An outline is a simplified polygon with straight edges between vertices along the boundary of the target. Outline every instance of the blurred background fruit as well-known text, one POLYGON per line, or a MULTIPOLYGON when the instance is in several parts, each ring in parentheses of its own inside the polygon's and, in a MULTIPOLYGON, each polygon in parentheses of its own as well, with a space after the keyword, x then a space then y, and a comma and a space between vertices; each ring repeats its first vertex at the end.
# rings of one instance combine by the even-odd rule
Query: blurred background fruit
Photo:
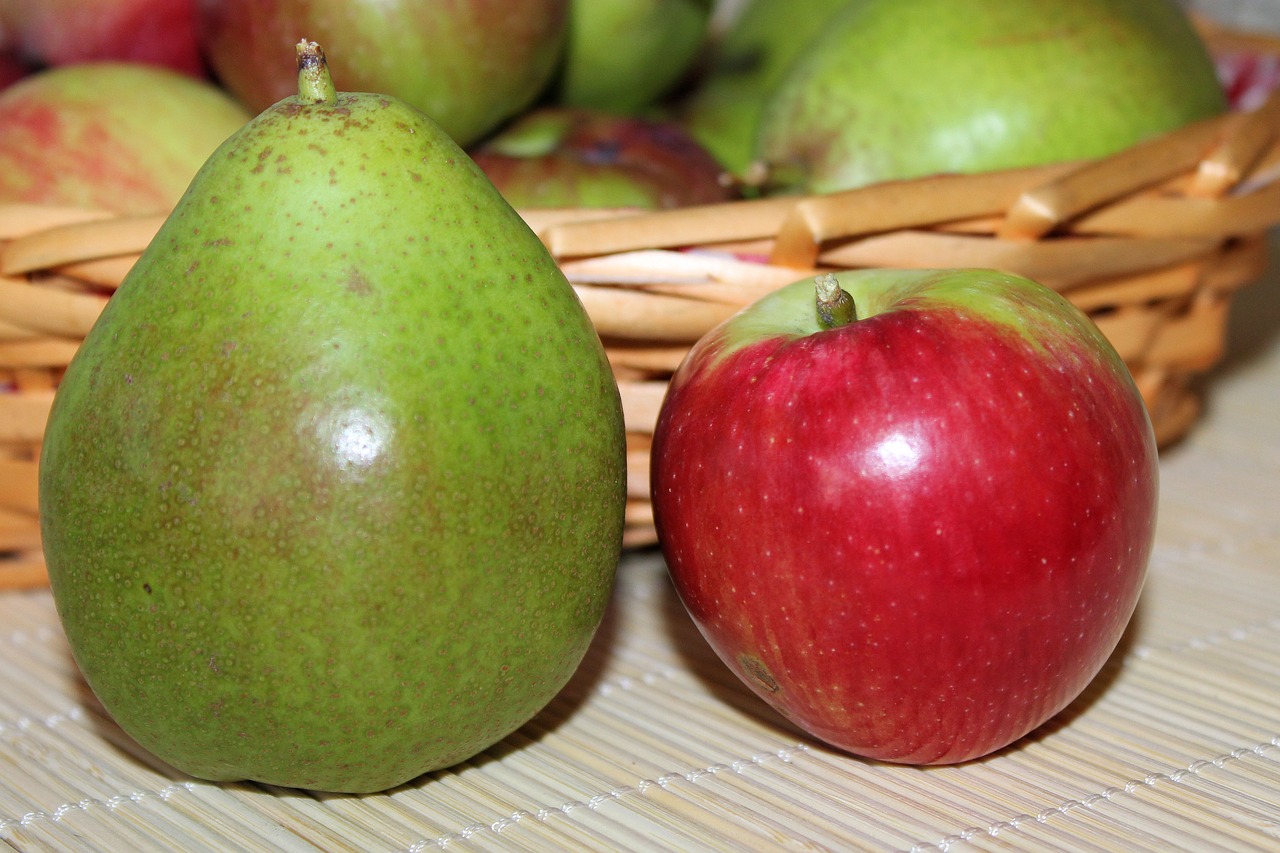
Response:
POLYGON ((740 174, 746 172, 754 154, 756 129, 764 100, 805 45, 818 34, 836 11, 848 4, 849 0, 746 0, 726 22, 724 33, 709 47, 704 70, 679 110, 680 117, 694 137, 711 151, 729 171, 740 174))
POLYGON ((6 32, 16 54, 28 62, 53 66, 92 61, 128 61, 159 65, 197 76, 204 75, 205 69, 195 34, 196 10, 194 0, 0 0, 0 32, 6 32))
POLYGON ((11 52, 0 52, 0 91, 34 71, 33 67, 11 52))
POLYGON ((470 154, 514 207, 634 207, 652 209, 725 201, 732 193, 720 180, 721 169, 718 162, 673 121, 616 115, 594 110, 550 107, 530 112, 470 154))
POLYGON ((854 0, 808 45, 769 98, 760 121, 756 154, 765 164, 773 191, 828 192, 882 181, 951 172, 974 172, 1104 156, 1188 123, 1225 111, 1226 104, 1213 62, 1182 9, 1169 0, 861 0, 854 0))
POLYGON ((251 116, 237 101, 208 82, 158 66, 133 63, 80 63, 33 73, 0 93, 0 201, 77 206, 127 213, 168 212, 210 154, 251 116))
POLYGON ((644 109, 672 90, 692 68, 704 43, 714 0, 571 0, 569 35, 557 85, 557 99, 564 104, 628 113, 644 109))
POLYGON ((214 72, 224 85, 256 113, 296 90, 294 45, 303 37, 320 43, 326 51, 335 84, 340 91, 377 92, 396 96, 427 113, 461 145, 468 145, 524 109, 546 88, 559 61, 567 32, 569 0, 525 0, 517 5, 484 0, 456 0, 446 3, 405 0, 198 0, 200 39, 214 72))

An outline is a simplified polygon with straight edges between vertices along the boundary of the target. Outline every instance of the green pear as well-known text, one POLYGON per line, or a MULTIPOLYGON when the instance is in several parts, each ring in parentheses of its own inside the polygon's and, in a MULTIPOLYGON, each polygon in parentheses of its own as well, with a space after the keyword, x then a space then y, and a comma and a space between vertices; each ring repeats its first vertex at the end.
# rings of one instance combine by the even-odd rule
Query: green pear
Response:
POLYGON ((967 173, 1105 156, 1198 119, 1221 113, 1227 105, 1210 56, 1183 11, 1170 0, 854 0, 793 65, 768 101, 760 121, 757 154, 768 169, 771 191, 829 192, 892 179, 913 178, 936 173, 967 173))
POLYGON ((711 51, 706 68, 679 107, 679 118, 693 136, 718 159, 725 168, 736 174, 745 174, 754 157, 757 126, 764 102, 803 48, 825 27, 831 17, 851 0, 749 0, 711 51))
POLYGON ((639 113, 669 91, 690 69, 704 42, 711 14, 712 0, 570 0, 568 35, 555 94, 561 104, 627 114, 639 113))
POLYGON ((484 176, 433 120, 397 99, 374 94, 336 94, 315 46, 300 45, 299 91, 252 120, 211 156, 84 341, 58 390, 43 444, 40 478, 42 532, 53 594, 68 640, 86 681, 122 728, 160 759, 193 776, 343 792, 380 791, 473 756, 531 719, 571 678, 603 617, 620 551, 625 495, 625 447, 619 394, 594 327, 550 255, 484 176))

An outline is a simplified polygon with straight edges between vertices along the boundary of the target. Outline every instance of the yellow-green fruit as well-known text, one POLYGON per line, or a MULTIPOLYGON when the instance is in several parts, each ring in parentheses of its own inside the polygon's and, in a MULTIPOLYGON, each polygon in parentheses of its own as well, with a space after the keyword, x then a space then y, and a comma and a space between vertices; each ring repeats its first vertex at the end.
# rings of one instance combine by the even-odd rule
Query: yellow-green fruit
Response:
POLYGON ((79 207, 135 215, 169 213, 204 161, 229 136, 253 116, 224 91, 209 82, 161 66, 132 62, 85 62, 46 68, 0 90, 0 205, 9 203, 79 207))
POLYGON ((757 126, 763 106, 772 90, 807 44, 821 33, 829 21, 849 0, 748 0, 720 42, 712 48, 705 72, 680 106, 680 118, 695 138, 712 152, 729 171, 740 174, 747 172, 753 160, 757 126))
POLYGON ((769 167, 771 191, 829 192, 882 181, 951 172, 967 173, 1105 156, 1199 119, 1220 113, 1227 107, 1214 65, 1182 9, 1167 0, 852 0, 790 67, 764 107, 758 130, 757 157, 769 167))
POLYGON ((691 68, 704 41, 712 7, 711 0, 570 0, 567 40, 555 94, 560 104, 624 114, 638 114, 671 90, 691 68))
POLYGON ((307 61, 299 96, 283 99, 230 138, 209 160, 88 336, 60 386, 47 428, 41 467, 41 520, 52 589, 71 647, 87 681, 122 728, 157 756, 193 776, 348 792, 379 791, 473 756, 526 722, 558 692, 578 666, 604 613, 619 555, 625 487, 625 450, 619 395, 598 338, 581 305, 546 250, 462 151, 426 116, 391 97, 334 93, 322 63, 307 61))

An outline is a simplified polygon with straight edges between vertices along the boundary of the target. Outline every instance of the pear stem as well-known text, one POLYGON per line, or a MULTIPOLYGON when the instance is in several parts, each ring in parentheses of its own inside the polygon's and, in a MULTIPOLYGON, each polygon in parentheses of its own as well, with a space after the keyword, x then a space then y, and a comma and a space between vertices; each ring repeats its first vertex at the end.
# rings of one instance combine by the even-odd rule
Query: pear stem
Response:
POLYGON ((820 326, 824 329, 832 329, 850 324, 857 319, 856 307, 853 299, 849 293, 840 287, 838 280, 833 273, 824 273, 815 278, 817 312, 820 326))
POLYGON ((317 43, 303 39, 296 45, 298 76, 298 100, 306 104, 336 104, 337 99, 336 89, 330 75, 323 50, 317 43))

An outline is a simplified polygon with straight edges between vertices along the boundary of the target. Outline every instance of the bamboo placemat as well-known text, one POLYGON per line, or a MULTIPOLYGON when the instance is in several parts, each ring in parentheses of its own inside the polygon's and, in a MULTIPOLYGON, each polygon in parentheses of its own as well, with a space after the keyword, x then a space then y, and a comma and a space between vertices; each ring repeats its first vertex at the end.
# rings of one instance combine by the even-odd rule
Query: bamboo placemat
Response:
POLYGON ((1280 270, 1242 296, 1232 340, 1238 350, 1212 378, 1205 419, 1185 442, 1163 454, 1160 527, 1148 585, 1123 646, 1083 697, 1047 726, 997 756, 964 766, 926 769, 873 764, 830 751, 788 725, 739 685, 708 649, 672 592, 660 558, 643 550, 626 556, 606 623, 577 677, 544 713, 509 739, 470 762, 383 795, 322 796, 249 784, 212 784, 185 778, 147 756, 107 718, 76 673, 47 590, 0 593, 0 840, 21 851, 278 850, 764 850, 1280 850, 1280 511, 1274 488, 1280 473, 1280 270))

